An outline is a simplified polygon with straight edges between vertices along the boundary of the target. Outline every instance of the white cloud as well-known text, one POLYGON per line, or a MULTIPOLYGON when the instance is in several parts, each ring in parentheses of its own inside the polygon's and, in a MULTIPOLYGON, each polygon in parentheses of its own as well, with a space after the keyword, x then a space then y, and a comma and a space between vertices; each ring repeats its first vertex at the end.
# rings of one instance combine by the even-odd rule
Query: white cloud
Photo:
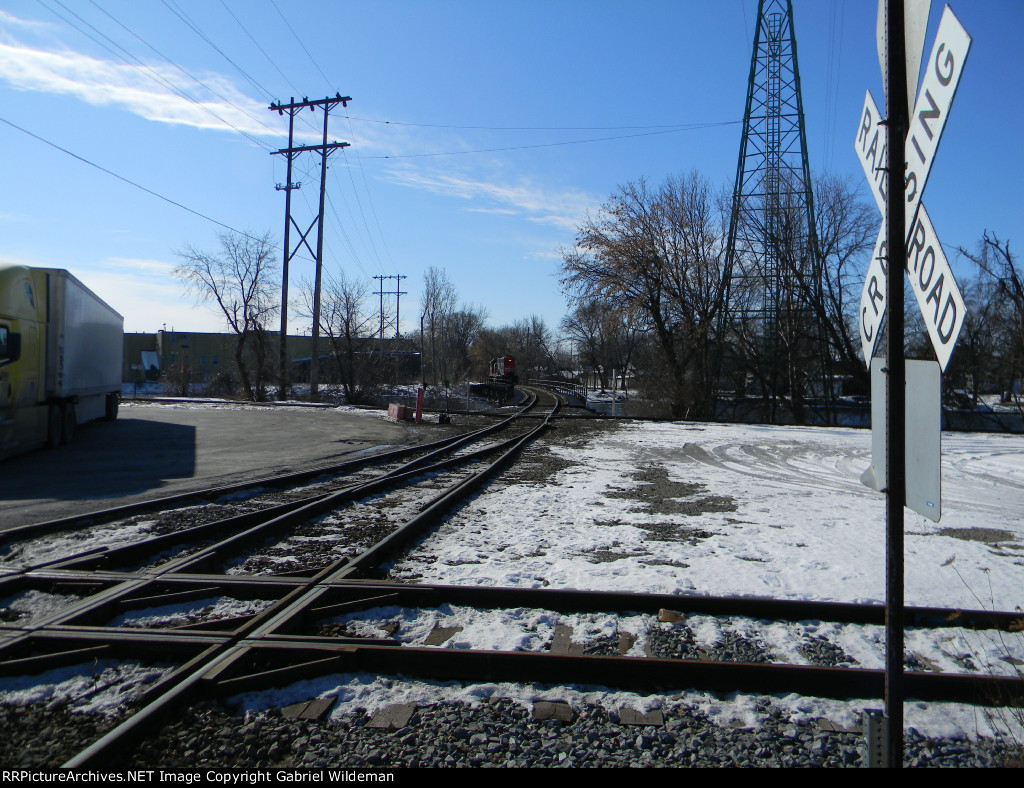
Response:
POLYGON ((563 255, 560 251, 554 250, 539 250, 528 254, 527 257, 531 259, 546 260, 552 260, 560 262, 563 260, 563 255))
POLYGON ((223 317, 204 306, 199 306, 185 294, 181 284, 170 275, 175 264, 157 260, 109 258, 88 266, 81 266, 71 270, 73 274, 124 317, 126 332, 154 332, 165 325, 192 331, 219 331, 224 329, 223 317))
POLYGON ((244 95, 219 75, 200 75, 209 90, 190 80, 177 70, 159 65, 136 67, 94 58, 68 50, 52 51, 37 49, 16 42, 0 43, 0 77, 15 89, 73 96, 95 106, 114 106, 149 120, 206 129, 239 130, 255 136, 280 135, 285 133, 277 116, 267 112, 263 104, 244 95), (175 91, 191 96, 192 100, 175 91))
POLYGON ((107 259, 99 266, 105 269, 115 269, 126 270, 141 275, 170 277, 175 267, 174 263, 159 260, 147 259, 123 258, 116 257, 107 259))
POLYGON ((474 207, 469 207, 465 209, 470 212, 487 214, 506 215, 515 215, 519 212, 513 209, 492 208, 474 207))
POLYGON ((599 200, 578 190, 570 189, 549 189, 521 177, 514 181, 502 182, 481 179, 449 172, 429 172, 407 164, 391 167, 388 172, 389 179, 394 183, 421 189, 438 194, 491 204, 471 206, 468 210, 523 216, 533 222, 555 226, 560 229, 576 231, 587 210, 599 205, 599 200))
POLYGON ((54 26, 52 24, 36 20, 25 20, 12 15, 0 9, 0 30, 8 31, 12 28, 19 28, 35 32, 39 32, 52 30, 54 26))

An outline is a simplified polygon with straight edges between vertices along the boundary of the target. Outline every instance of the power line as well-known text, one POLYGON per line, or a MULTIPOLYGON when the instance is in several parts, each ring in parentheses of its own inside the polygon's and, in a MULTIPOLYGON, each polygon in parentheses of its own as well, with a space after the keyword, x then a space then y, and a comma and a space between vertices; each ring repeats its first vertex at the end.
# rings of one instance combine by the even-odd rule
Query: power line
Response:
POLYGON ((77 160, 155 197, 212 223, 252 240, 261 240, 254 236, 204 214, 125 177, 67 149, 0 116, 1 122, 77 160))
MULTIPOLYGON (((382 262, 373 239, 359 195, 352 173, 351 166, 346 166, 353 192, 362 222, 366 232, 366 236, 369 243, 369 247, 377 261, 378 266, 383 270, 382 262)), ((347 155, 345 157, 347 165, 347 155)), ((343 150, 343 156, 345 155, 343 150)))
POLYGON ((274 0, 269 0, 292 34, 311 62, 324 79, 328 86, 330 86, 330 80, 320 67, 304 44, 281 11, 274 0))
POLYGON ((178 8, 174 0, 159 0, 163 4, 204 41, 217 52, 251 84, 269 100, 274 99, 271 93, 237 64, 207 36, 191 18, 182 10, 178 8))
POLYGON ((687 131, 743 124, 742 120, 697 124, 660 131, 577 140, 482 149, 414 154, 398 154, 362 157, 366 159, 389 159, 435 157, 534 149, 593 143, 600 142, 677 133, 687 131))
MULTIPOLYGON (((395 264, 385 238, 375 206, 361 161, 362 157, 357 154, 356 158, 360 171, 363 184, 381 243, 384 248, 385 254, 393 268, 395 264)), ((348 155, 343 151, 343 155, 348 165, 348 155)), ((351 177, 351 169, 349 166, 350 175, 351 177)), ((355 189, 354 183, 352 188, 355 189)))
POLYGON ((88 38, 114 56, 130 66, 142 70, 148 77, 170 90, 177 95, 195 104, 222 123, 234 129, 254 143, 269 150, 268 146, 234 126, 209 108, 204 106, 186 93, 159 75, 152 69, 100 31, 63 5, 59 0, 55 0, 58 4, 116 47, 120 49, 137 62, 133 63, 124 56, 119 54, 69 19, 47 5, 41 0, 36 0, 39 4, 70 26, 88 38))
MULTIPOLYGON (((118 53, 54 9, 49 7, 41 0, 36 0, 39 4, 70 26, 128 65, 139 70, 151 79, 186 100, 192 103, 225 125, 230 127, 257 145, 269 149, 267 145, 231 123, 175 85, 159 75, 156 71, 104 33, 65 6, 60 0, 53 0, 62 8, 122 52, 124 55, 118 53)), ((264 124, 186 72, 167 58, 161 55, 166 60, 219 98, 276 134, 277 132, 264 124)), ((134 35, 130 30, 111 16, 94 2, 90 0, 97 8, 134 35)))
MULTIPOLYGON (((157 48, 106 10, 97 4, 96 0, 89 0, 90 3, 128 33, 184 75, 224 102, 237 109, 258 124, 262 126, 272 133, 278 135, 279 131, 268 126, 261 120, 220 93, 180 65, 157 48)), ((198 104, 195 99, 188 98, 198 104)))
MULTIPOLYGON (((335 225, 341 234, 350 254, 351 258, 364 276, 370 277, 360 258, 350 237, 347 232, 330 195, 328 193, 327 200, 333 216, 335 225)), ((334 254, 332 249, 332 256, 337 260, 338 256, 334 254)))
MULTIPOLYGON (((374 254, 364 235, 360 230, 359 223, 351 206, 345 195, 345 191, 340 181, 340 175, 336 175, 339 187, 337 191, 342 201, 350 220, 349 224, 353 227, 355 236, 366 252, 368 258, 376 257, 376 269, 383 272, 384 268, 378 256, 374 254)), ((333 201, 328 197, 333 212, 336 225, 343 235, 355 263, 365 276, 370 276, 358 252, 352 239, 347 230, 333 201)))
POLYGON ((226 3, 225 0, 220 0, 221 4, 238 25, 269 62, 292 88, 296 93, 300 92, 253 36, 237 16, 226 3))
MULTIPOLYGON (((833 115, 832 128, 834 131, 838 114, 838 100, 841 80, 842 52, 842 47, 845 25, 845 0, 842 0, 842 5, 840 13, 840 28, 838 38, 838 50, 836 58, 836 71, 833 89, 834 93, 832 103, 832 111, 833 115)), ((835 143, 833 139, 829 153, 829 166, 831 170, 833 162, 835 147, 835 143)))
POLYGON ((685 129, 693 124, 665 124, 614 126, 494 126, 474 125, 430 124, 372 119, 352 116, 347 116, 350 120, 387 125, 464 130, 524 131, 616 131, 621 130, 672 129, 685 129))

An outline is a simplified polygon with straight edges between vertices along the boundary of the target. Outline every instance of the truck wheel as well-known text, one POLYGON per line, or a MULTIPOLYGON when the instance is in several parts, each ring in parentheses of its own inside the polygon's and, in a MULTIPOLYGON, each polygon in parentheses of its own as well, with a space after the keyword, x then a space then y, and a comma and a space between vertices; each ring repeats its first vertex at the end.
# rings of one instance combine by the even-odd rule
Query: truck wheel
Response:
POLYGON ((75 405, 67 402, 63 408, 62 418, 61 443, 67 444, 71 442, 74 438, 77 426, 76 413, 75 405))
POLYGON ((61 406, 54 404, 50 404, 48 412, 48 421, 46 447, 50 449, 55 449, 61 444, 62 434, 62 411, 61 406))
POLYGON ((105 421, 114 421, 117 417, 120 398, 120 394, 116 393, 110 393, 106 396, 105 411, 105 421))

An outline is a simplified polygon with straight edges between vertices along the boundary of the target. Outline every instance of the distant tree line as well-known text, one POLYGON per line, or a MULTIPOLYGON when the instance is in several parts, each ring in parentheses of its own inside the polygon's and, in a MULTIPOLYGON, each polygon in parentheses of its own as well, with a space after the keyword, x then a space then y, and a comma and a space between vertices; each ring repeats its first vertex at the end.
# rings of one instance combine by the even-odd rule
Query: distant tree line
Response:
MULTIPOLYGON (((598 387, 641 388, 648 410, 683 418, 729 418, 727 406, 763 402, 762 420, 773 421, 784 411, 792 421, 805 421, 808 402, 822 403, 828 393, 869 393, 869 376, 861 354, 858 313, 863 280, 878 227, 877 212, 860 198, 852 182, 826 175, 813 182, 817 264, 809 264, 796 210, 781 202, 774 218, 747 216, 748 232, 770 234, 785 286, 771 312, 757 309, 767 275, 738 250, 730 282, 726 276, 731 194, 714 190, 704 177, 694 172, 652 186, 642 179, 619 187, 599 210, 580 224, 573 248, 563 250, 559 278, 570 309, 554 330, 535 314, 502 326, 489 325, 486 308, 463 302, 444 268, 432 267, 425 271, 416 329, 400 336, 392 313, 382 314, 368 284, 341 272, 324 272, 319 332, 326 341, 332 379, 349 403, 372 401, 387 384, 400 382, 395 353, 418 354, 420 384, 435 386, 485 379, 491 358, 515 355, 520 378, 569 377, 598 387)), ((216 254, 185 246, 174 274, 189 292, 221 313, 236 338, 235 362, 243 397, 263 400, 278 376, 270 345, 279 307, 279 283, 272 235, 224 233, 216 254)), ((998 392, 1009 402, 1024 376, 1024 281, 1008 242, 986 231, 976 250, 959 250, 974 266, 975 275, 961 283, 967 309, 963 330, 943 383, 952 404, 998 392)), ((908 302, 907 356, 934 358, 922 321, 908 302)), ((312 322, 312 285, 305 281, 298 289, 296 313, 312 322)))

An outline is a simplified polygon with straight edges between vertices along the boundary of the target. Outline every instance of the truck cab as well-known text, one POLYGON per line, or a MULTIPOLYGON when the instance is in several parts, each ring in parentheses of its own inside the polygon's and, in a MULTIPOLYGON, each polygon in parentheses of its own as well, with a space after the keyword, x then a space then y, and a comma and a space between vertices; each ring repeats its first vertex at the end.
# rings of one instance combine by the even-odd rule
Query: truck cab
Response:
POLYGON ((43 386, 45 342, 39 340, 45 332, 45 309, 40 316, 40 301, 33 278, 33 269, 23 266, 0 267, 0 457, 41 445, 37 437, 47 429, 47 414, 45 409, 36 410, 43 386))

